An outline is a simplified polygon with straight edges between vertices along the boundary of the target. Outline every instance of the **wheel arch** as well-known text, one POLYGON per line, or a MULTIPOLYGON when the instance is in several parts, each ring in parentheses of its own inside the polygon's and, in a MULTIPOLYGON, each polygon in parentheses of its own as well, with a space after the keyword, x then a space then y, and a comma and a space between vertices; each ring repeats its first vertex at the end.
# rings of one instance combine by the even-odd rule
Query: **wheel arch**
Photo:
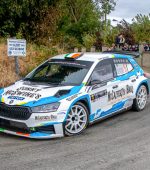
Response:
POLYGON ((64 121, 65 122, 69 112, 72 106, 76 104, 78 102, 80 102, 84 104, 87 108, 89 112, 89 116, 91 114, 91 110, 90 97, 87 93, 86 95, 81 96, 77 98, 71 103, 69 107, 65 118, 64 121))
POLYGON ((89 115, 91 112, 90 97, 87 93, 86 95, 81 96, 75 99, 70 105, 68 110, 64 121, 63 124, 64 135, 70 136, 70 133, 69 135, 70 132, 66 132, 65 129, 66 120, 70 110, 72 106, 73 106, 80 102, 80 106, 81 104, 85 106, 87 111, 88 111, 87 116, 87 120, 86 127, 84 129, 88 126, 89 122, 89 115))
POLYGON ((91 110, 91 108, 89 102, 87 98, 85 98, 80 100, 79 100, 75 103, 80 102, 85 105, 88 110, 90 116, 91 110))
POLYGON ((142 81, 139 85, 136 91, 136 95, 137 93, 137 92, 141 85, 143 85, 147 88, 148 96, 150 93, 150 88, 147 81, 145 80, 146 81, 142 81))
POLYGON ((148 84, 149 83, 143 82, 142 86, 143 85, 145 85, 147 89, 148 94, 149 96, 149 92, 150 90, 148 84))
MULTIPOLYGON (((146 87, 148 95, 149 95, 150 89, 149 91, 149 87, 148 80, 145 80, 143 81, 139 84, 137 89, 136 92, 136 97, 137 95, 139 90, 142 85, 144 85, 146 87)), ((139 105, 136 98, 135 98, 133 102, 132 109, 136 111, 140 111, 144 109, 146 104, 145 104, 143 108, 139 108, 142 106, 139 106, 139 105)))

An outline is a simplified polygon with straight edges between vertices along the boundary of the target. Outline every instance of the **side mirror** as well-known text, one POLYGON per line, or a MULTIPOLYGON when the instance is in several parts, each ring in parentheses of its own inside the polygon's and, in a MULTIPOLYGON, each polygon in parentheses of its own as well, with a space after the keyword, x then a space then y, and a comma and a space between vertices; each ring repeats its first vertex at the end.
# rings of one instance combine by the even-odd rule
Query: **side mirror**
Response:
POLYGON ((102 82, 99 80, 91 80, 89 83, 90 86, 100 84, 102 82))

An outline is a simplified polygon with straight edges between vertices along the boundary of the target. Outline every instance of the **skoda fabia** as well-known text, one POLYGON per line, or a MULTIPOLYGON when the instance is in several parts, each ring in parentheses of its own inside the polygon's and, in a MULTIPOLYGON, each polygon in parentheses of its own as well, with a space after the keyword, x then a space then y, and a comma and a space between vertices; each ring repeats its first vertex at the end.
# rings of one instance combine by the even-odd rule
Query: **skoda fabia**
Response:
POLYGON ((72 53, 53 57, 48 60, 35 69, 23 79, 10 86, 0 90, 0 131, 5 133, 32 138, 51 138, 75 135, 84 131, 88 125, 105 118, 132 108, 137 111, 140 111, 144 109, 146 105, 149 92, 149 86, 148 79, 145 77, 144 72, 134 59, 134 56, 127 54, 122 54, 111 52, 113 53, 72 53))

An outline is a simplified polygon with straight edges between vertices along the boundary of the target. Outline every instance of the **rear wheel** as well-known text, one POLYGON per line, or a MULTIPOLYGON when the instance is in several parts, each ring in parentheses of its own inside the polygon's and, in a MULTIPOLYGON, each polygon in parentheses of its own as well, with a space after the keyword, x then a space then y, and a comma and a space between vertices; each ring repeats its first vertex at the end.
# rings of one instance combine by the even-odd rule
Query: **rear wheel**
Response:
POLYGON ((146 105, 147 101, 148 92, 146 86, 145 85, 141 85, 138 90, 136 95, 136 99, 134 99, 133 105, 133 109, 137 111, 140 111, 144 109, 146 105))
POLYGON ((68 136, 79 134, 84 131, 88 124, 88 114, 89 116, 88 110, 85 105, 80 102, 77 102, 76 104, 72 106, 70 111, 68 115, 64 126, 65 130, 65 134, 68 136))

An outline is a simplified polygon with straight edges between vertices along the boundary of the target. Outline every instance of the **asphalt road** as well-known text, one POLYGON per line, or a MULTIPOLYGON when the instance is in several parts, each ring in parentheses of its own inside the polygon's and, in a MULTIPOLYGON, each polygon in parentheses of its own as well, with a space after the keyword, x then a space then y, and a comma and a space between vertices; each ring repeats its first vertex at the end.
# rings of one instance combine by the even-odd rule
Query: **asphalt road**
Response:
POLYGON ((89 128, 82 134, 74 137, 69 137, 57 139, 49 140, 34 140, 17 137, 0 133, 0 170, 20 170, 29 169, 52 170, 50 169, 59 170, 64 170, 73 169, 80 170, 80 169, 93 170, 150 170, 150 101, 145 110, 141 112, 137 112, 129 111, 118 115, 101 122, 97 124, 93 125, 89 128))

